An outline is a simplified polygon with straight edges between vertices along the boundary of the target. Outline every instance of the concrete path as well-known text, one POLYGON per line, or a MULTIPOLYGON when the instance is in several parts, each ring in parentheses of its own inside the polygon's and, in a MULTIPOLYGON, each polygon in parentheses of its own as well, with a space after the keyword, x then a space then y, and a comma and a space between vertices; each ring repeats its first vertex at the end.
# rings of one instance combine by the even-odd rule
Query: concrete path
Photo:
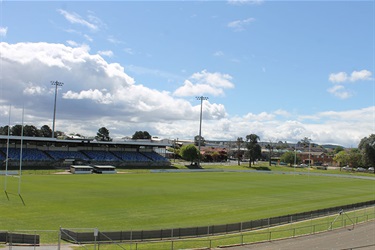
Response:
POLYGON ((355 225, 354 229, 346 228, 339 229, 327 232, 319 233, 314 235, 304 236, 288 239, 268 242, 251 244, 242 246, 227 248, 231 250, 245 250, 249 249, 264 250, 298 250, 303 249, 308 250, 312 249, 317 250, 352 250, 356 249, 361 250, 375 250, 375 221, 365 223, 355 225))

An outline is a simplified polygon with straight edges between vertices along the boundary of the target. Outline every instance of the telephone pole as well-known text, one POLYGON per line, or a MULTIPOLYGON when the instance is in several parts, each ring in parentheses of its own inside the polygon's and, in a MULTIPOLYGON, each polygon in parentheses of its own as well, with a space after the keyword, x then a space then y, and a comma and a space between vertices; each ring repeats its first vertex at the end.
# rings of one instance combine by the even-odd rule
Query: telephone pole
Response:
POLYGON ((53 122, 52 134, 52 138, 55 138, 54 134, 55 130, 55 124, 56 110, 56 106, 57 94, 58 86, 63 86, 64 84, 64 83, 56 81, 51 81, 51 85, 55 86, 55 90, 54 103, 53 122))

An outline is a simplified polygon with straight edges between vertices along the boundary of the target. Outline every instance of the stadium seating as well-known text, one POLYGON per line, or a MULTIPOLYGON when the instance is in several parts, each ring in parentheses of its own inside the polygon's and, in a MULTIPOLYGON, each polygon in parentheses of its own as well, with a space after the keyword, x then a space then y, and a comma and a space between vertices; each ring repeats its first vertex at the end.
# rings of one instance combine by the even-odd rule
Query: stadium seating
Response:
POLYGON ((100 161, 120 161, 120 159, 110 152, 109 151, 99 150, 101 151, 97 150, 90 151, 88 150, 83 150, 85 151, 81 151, 85 154, 90 158, 93 160, 100 161))
POLYGON ((151 159, 154 161, 158 162, 162 162, 169 161, 166 158, 155 152, 142 152, 142 154, 151 159))
POLYGON ((48 151, 48 153, 52 158, 56 160, 67 159, 76 159, 85 160, 89 160, 89 159, 86 155, 81 152, 77 151, 48 151))
MULTIPOLYGON (((44 153, 44 152, 37 149, 32 149, 24 148, 22 151, 22 159, 28 161, 26 160, 33 161, 50 161, 51 159, 48 155, 44 153)), ((8 151, 8 158, 14 160, 20 160, 20 149, 18 148, 9 148, 8 151)), ((2 148, 1 150, 6 156, 7 150, 6 148, 2 148)))
POLYGON ((118 157, 123 160, 125 161, 142 162, 150 162, 151 160, 145 156, 138 152, 116 151, 112 152, 118 157))

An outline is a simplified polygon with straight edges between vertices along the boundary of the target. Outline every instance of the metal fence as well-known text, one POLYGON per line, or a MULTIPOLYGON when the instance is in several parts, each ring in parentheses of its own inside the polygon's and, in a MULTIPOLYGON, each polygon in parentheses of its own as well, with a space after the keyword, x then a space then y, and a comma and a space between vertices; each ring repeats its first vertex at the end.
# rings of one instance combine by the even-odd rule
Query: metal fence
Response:
POLYGON ((210 235, 225 234, 245 231, 258 229, 285 224, 315 218, 336 214, 341 210, 349 211, 370 206, 374 206, 375 200, 370 201, 334 207, 289 215, 275 217, 244 222, 221 225, 216 225, 196 227, 180 228, 153 230, 127 231, 98 231, 94 234, 92 230, 89 232, 79 232, 73 229, 61 228, 61 239, 70 242, 83 244, 104 241, 137 241, 158 240, 162 240, 174 238, 199 237, 210 235))

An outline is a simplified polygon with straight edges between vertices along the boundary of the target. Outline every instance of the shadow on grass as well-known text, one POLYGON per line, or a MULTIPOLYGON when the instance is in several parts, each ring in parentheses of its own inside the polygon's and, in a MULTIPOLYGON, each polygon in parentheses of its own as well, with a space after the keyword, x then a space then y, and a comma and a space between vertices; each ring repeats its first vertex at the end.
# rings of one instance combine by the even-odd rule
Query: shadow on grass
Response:
POLYGON ((268 167, 262 166, 257 167, 259 166, 253 166, 249 168, 252 169, 262 171, 270 171, 272 170, 268 167))
POLYGON ((191 169, 203 169, 201 165, 200 167, 198 164, 188 164, 190 165, 185 165, 186 168, 191 169))

